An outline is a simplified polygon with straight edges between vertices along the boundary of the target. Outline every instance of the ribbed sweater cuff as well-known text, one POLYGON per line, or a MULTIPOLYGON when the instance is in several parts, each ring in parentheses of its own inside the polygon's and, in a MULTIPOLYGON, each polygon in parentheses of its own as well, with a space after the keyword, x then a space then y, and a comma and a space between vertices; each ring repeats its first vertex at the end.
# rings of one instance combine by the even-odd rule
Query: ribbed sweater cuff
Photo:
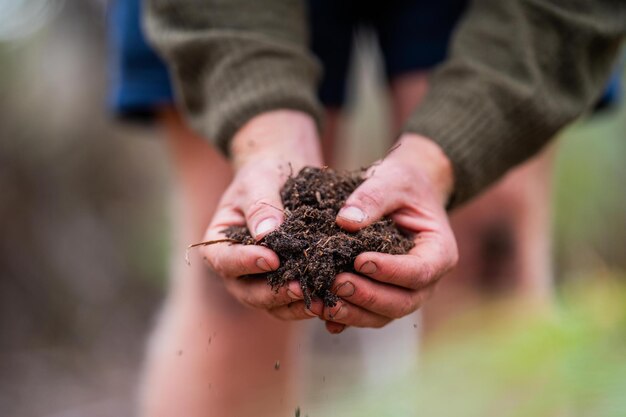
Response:
POLYGON ((245 45, 238 44, 235 53, 231 53, 233 61, 223 60, 223 69, 218 67, 209 72, 202 84, 205 90, 202 95, 204 102, 200 109, 189 109, 193 125, 219 146, 226 154, 230 154, 230 142, 235 133, 247 122, 255 116, 264 112, 281 109, 297 110, 309 114, 321 129, 322 111, 316 96, 316 87, 319 71, 316 61, 288 47, 282 50, 274 45, 271 51, 257 46, 248 50, 245 45))
POLYGON ((521 124, 510 123, 514 120, 540 120, 522 112, 529 110, 523 106, 514 107, 506 103, 506 98, 496 100, 486 94, 475 92, 439 87, 435 91, 431 90, 422 104, 412 115, 404 130, 422 135, 434 141, 440 146, 451 161, 454 171, 454 191, 450 202, 449 209, 457 207, 478 194, 504 174, 506 170, 530 156, 542 145, 542 140, 537 140, 553 133, 548 126, 542 126, 532 122, 521 124), (510 126, 515 126, 515 131, 511 131, 510 126))
POLYGON ((228 155, 230 154, 230 143, 232 138, 239 129, 252 118, 267 111, 282 109, 298 110, 308 114, 314 119, 318 127, 318 131, 321 130, 322 117, 320 108, 315 97, 307 92, 299 78, 291 75, 281 78, 279 83, 275 79, 268 83, 272 78, 264 77, 261 73, 252 77, 257 83, 255 93, 243 91, 236 97, 228 97, 232 100, 223 102, 219 110, 210 114, 206 121, 206 131, 209 138, 214 138, 218 146, 228 155))

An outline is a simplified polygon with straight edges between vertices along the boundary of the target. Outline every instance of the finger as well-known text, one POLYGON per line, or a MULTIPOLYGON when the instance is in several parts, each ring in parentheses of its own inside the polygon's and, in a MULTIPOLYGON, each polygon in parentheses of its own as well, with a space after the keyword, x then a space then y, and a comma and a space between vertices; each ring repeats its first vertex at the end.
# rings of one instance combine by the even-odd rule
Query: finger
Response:
POLYGON ((338 274, 335 280, 332 291, 344 300, 363 309, 391 319, 398 319, 414 312, 421 307, 427 297, 427 293, 405 289, 394 285, 384 284, 365 277, 349 273, 338 274))
POLYGON ((325 321, 325 326, 328 332, 332 334, 338 334, 344 331, 348 326, 347 326, 343 324, 330 321, 325 321))
POLYGON ((259 181, 249 187, 240 204, 245 216, 247 226, 254 238, 258 240, 277 228, 282 222, 284 218, 283 207, 279 192, 279 185, 273 181, 259 181))
POLYGON ((202 249, 202 253, 207 264, 221 276, 228 279, 233 279, 241 276, 250 275, 268 272, 276 270, 279 266, 280 262, 278 256, 271 250, 263 246, 234 244, 225 242, 208 246, 202 249))
MULTIPOLYGON (((265 247, 256 245, 241 245, 226 241, 201 247, 201 251, 207 264, 221 276, 227 278, 233 278, 241 276, 269 272, 277 269, 280 263, 278 256, 271 250, 265 247)), ((229 226, 245 224, 245 219, 241 211, 235 206, 231 204, 224 204, 218 208, 212 222, 205 235, 204 239, 209 242, 224 239, 224 230, 229 226)))
POLYGON ((325 307, 324 312, 322 317, 324 320, 356 327, 373 328, 379 328, 389 323, 392 319, 366 310, 362 308, 341 300, 336 303, 335 307, 325 307))
POLYGON ((269 313, 282 320, 303 320, 318 317, 322 314, 323 308, 322 302, 318 300, 313 300, 310 309, 306 307, 305 301, 296 301, 283 306, 268 310, 269 313))
POLYGON ((236 279, 230 280, 225 280, 226 289, 239 301, 251 307, 269 310, 302 300, 303 299, 301 290, 297 281, 293 281, 275 291, 268 285, 266 280, 258 277, 244 277, 236 279))
POLYGON ((362 274, 381 282, 387 283, 414 290, 426 287, 440 278, 457 264, 458 254, 454 241, 450 244, 442 244, 439 239, 425 239, 419 242, 407 255, 393 255, 374 252, 366 252, 357 256, 354 263, 355 270, 362 274))
POLYGON ((396 189, 395 185, 402 187, 405 180, 405 175, 395 176, 393 184, 395 186, 390 188, 390 182, 384 179, 389 176, 389 174, 372 176, 363 182, 348 198, 339 212, 336 221, 339 226, 348 231, 356 231, 373 223, 381 218, 386 214, 395 210, 401 206, 404 193, 398 193, 396 189))

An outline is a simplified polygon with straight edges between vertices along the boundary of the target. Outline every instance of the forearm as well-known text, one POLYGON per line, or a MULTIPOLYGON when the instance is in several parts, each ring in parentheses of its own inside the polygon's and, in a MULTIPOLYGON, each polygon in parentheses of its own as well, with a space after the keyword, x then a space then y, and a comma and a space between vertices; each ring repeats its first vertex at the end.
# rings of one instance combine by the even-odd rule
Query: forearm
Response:
POLYGON ((224 152, 228 153, 230 141, 235 133, 256 115, 278 109, 292 109, 308 114, 319 124, 321 111, 316 96, 316 86, 319 73, 318 65, 308 50, 307 31, 302 1, 289 0, 146 0, 146 29, 151 41, 167 62, 176 88, 178 98, 193 127, 206 137, 216 142, 224 152))
POLYGON ((621 1, 524 1, 478 0, 473 3, 454 37, 450 59, 437 70, 432 78, 429 92, 423 103, 412 116, 405 131, 418 133, 435 141, 452 161, 455 180, 455 206, 470 199, 514 166, 537 152, 558 130, 590 108, 601 92, 608 77, 626 25, 626 13, 621 1))

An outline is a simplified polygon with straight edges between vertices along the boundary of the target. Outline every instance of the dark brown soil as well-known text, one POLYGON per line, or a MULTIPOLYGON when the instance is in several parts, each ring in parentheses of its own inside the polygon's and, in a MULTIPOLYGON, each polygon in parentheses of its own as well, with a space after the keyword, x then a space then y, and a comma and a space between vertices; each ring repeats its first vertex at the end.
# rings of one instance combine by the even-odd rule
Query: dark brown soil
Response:
POLYGON ((336 225, 335 221, 337 213, 347 198, 363 181, 363 171, 340 173, 328 168, 305 167, 295 176, 289 177, 281 190, 281 196, 285 209, 285 221, 278 229, 265 236, 261 241, 255 242, 245 226, 230 227, 223 231, 226 237, 243 244, 257 244, 265 246, 276 252, 280 260, 280 267, 275 271, 265 274, 269 284, 276 290, 291 280, 299 280, 303 292, 305 303, 309 306, 313 297, 322 300, 326 306, 334 306, 338 297, 330 291, 335 276, 342 272, 354 272, 353 264, 356 257, 363 252, 371 251, 395 254, 404 254, 414 246, 412 239, 396 227, 390 219, 385 218, 356 233, 347 232, 336 225))

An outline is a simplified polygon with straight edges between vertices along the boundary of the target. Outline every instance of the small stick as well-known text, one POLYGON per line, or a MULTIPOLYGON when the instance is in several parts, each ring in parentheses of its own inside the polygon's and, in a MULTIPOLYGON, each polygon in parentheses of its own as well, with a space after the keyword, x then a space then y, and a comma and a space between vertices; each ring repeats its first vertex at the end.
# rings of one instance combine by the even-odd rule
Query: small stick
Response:
POLYGON ((205 241, 192 244, 189 245, 186 250, 185 256, 185 260, 187 264, 187 265, 191 265, 191 263, 189 259, 189 253, 191 249, 202 246, 207 246, 219 243, 229 242, 234 243, 241 243, 241 242, 235 239, 225 238, 223 239, 213 240, 209 241, 205 241))
POLYGON ((287 211, 279 208, 271 204, 264 202, 260 202, 257 204, 260 204, 268 206, 277 210, 285 214, 287 213, 287 211))
POLYGON ((402 143, 398 142, 393 147, 388 150, 383 158, 383 160, 387 158, 389 155, 400 147, 402 143))
POLYGON ((371 171, 369 174, 368 178, 370 178, 374 175, 375 171, 375 167, 379 165, 393 152, 398 149, 401 145, 401 143, 396 143, 393 147, 389 149, 383 157, 383 158, 371 164, 369 168, 367 169, 371 171))

